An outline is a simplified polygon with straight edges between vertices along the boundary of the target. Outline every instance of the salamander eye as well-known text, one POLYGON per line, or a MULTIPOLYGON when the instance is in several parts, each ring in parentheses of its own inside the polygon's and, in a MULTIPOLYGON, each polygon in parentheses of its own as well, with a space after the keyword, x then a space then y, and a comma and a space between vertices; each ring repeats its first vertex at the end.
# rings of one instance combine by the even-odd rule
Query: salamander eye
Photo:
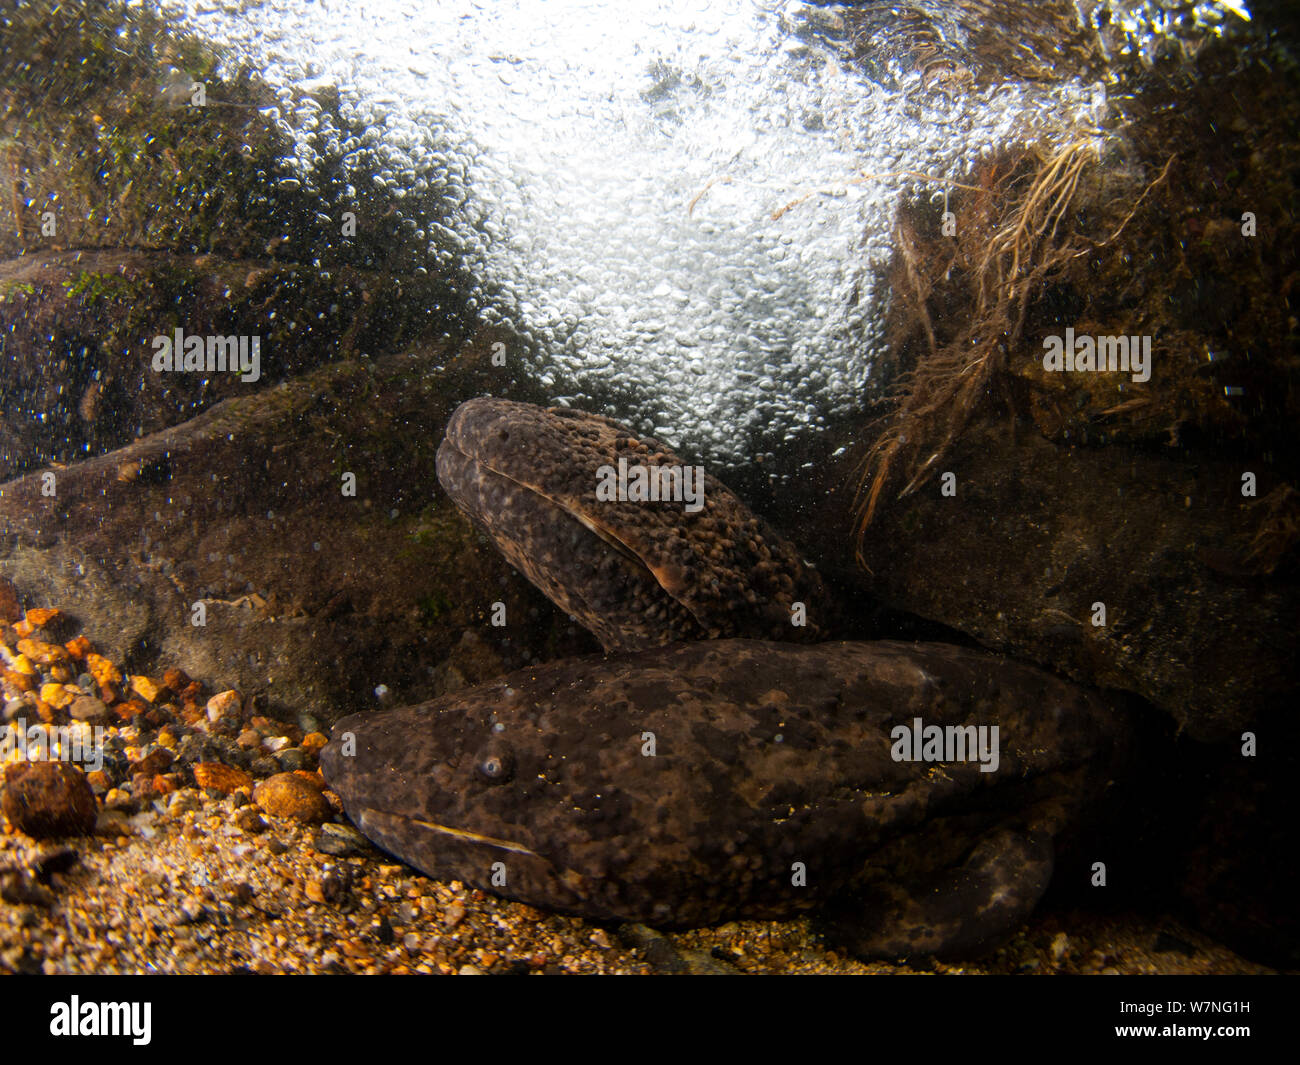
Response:
POLYGON ((514 776, 515 762, 513 753, 508 746, 494 742, 487 747, 478 758, 476 771, 480 778, 489 783, 497 784, 509 781, 514 776))

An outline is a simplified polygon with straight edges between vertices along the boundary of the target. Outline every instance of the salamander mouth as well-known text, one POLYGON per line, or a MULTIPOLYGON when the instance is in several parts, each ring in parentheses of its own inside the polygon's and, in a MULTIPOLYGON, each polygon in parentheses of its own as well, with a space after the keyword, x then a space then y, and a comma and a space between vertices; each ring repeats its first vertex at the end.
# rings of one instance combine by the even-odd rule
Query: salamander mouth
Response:
MULTIPOLYGON (((610 529, 596 522, 586 513, 568 506, 564 502, 462 450, 448 438, 441 447, 454 455, 460 468, 467 471, 469 478, 485 481, 494 478, 507 482, 515 488, 542 502, 564 516, 578 523, 608 546, 652 578, 671 595, 675 590, 656 569, 647 566, 640 556, 610 529)), ((462 487, 452 482, 456 488, 462 487)))
POLYGON ((405 863, 438 880, 464 880, 473 885, 528 902, 570 912, 589 911, 595 905, 604 917, 613 918, 618 914, 602 909, 590 897, 590 886, 577 871, 557 868, 552 861, 520 842, 368 806, 349 808, 349 818, 367 838, 405 863), (488 877, 499 867, 509 878, 501 884, 488 883, 488 877))
POLYGON ((461 843, 484 847, 488 849, 540 858, 538 854, 524 844, 414 817, 390 812, 371 807, 363 807, 357 810, 357 824, 364 834, 371 838, 380 839, 391 836, 398 832, 405 836, 410 836, 410 829, 421 830, 430 834, 431 841, 441 837, 461 843))

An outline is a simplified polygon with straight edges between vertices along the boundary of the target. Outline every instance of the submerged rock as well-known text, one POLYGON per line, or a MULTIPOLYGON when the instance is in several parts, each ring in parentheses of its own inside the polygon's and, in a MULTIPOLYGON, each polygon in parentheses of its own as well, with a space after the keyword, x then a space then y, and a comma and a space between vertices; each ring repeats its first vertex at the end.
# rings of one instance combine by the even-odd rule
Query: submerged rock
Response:
POLYGON ((946 464, 960 487, 961 511, 935 488, 892 504, 871 529, 863 548, 871 593, 896 607, 970 634, 986 645, 1056 669, 1087 683, 1132 691, 1169 713, 1199 739, 1220 739, 1246 726, 1259 712, 1293 700, 1300 662, 1294 622, 1300 615, 1300 585, 1295 574, 1255 575, 1242 562, 1259 519, 1240 494, 1242 464, 1205 459, 1193 465, 1113 445, 1105 449, 1062 448, 1004 425, 971 429, 946 464), (1236 568, 1219 561, 1219 552, 1235 548, 1236 568))
POLYGON ((94 794, 83 772, 75 766, 61 762, 18 762, 5 767, 0 795, 0 810, 14 827, 36 839, 70 835, 88 834, 95 825, 97 809, 94 794))
POLYGON ((254 792, 254 799, 263 811, 274 816, 309 823, 320 823, 329 817, 330 809, 320 790, 294 772, 282 772, 258 784, 254 792))
POLYGON ((431 697, 447 679, 415 664, 442 661, 470 630, 483 627, 495 601, 503 604, 512 625, 497 652, 509 669, 543 653, 590 650, 590 640, 568 625, 491 550, 480 545, 470 527, 441 496, 432 447, 456 402, 482 386, 478 370, 486 345, 470 345, 452 357, 441 349, 383 360, 334 364, 275 388, 226 400, 201 415, 109 454, 0 484, 0 567, 34 601, 58 603, 113 661, 131 660, 136 673, 159 673, 158 664, 181 665, 190 676, 217 681, 295 713, 311 710, 327 722, 345 709, 372 706, 382 685, 399 701, 431 697))

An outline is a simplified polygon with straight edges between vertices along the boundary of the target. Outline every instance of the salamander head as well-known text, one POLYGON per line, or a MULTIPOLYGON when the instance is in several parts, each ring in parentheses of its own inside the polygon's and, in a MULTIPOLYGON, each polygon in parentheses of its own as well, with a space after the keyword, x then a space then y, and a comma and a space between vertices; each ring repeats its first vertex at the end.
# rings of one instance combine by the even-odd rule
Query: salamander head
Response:
POLYGON ((647 648, 678 640, 735 636, 804 640, 823 638, 823 589, 817 574, 805 566, 795 548, 701 467, 685 462, 665 446, 604 417, 486 397, 463 403, 451 417, 438 457, 438 476, 446 492, 512 563, 557 604, 596 634, 606 650, 647 648))

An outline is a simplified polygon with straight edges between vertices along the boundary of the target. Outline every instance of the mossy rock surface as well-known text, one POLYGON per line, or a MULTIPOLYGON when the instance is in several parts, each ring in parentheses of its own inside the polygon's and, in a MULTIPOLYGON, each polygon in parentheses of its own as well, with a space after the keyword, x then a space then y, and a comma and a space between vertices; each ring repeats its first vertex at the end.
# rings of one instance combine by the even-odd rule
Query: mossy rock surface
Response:
POLYGON ((0 265, 0 479, 55 461, 67 463, 124 445, 135 438, 179 423, 223 399, 268 387, 322 363, 364 355, 380 355, 446 336, 451 319, 446 288, 431 278, 340 266, 332 270, 277 260, 233 260, 213 255, 180 255, 170 251, 104 250, 33 253, 0 265), (234 372, 157 372, 153 365, 156 337, 174 338, 177 328, 187 337, 258 337, 257 379, 234 372))

